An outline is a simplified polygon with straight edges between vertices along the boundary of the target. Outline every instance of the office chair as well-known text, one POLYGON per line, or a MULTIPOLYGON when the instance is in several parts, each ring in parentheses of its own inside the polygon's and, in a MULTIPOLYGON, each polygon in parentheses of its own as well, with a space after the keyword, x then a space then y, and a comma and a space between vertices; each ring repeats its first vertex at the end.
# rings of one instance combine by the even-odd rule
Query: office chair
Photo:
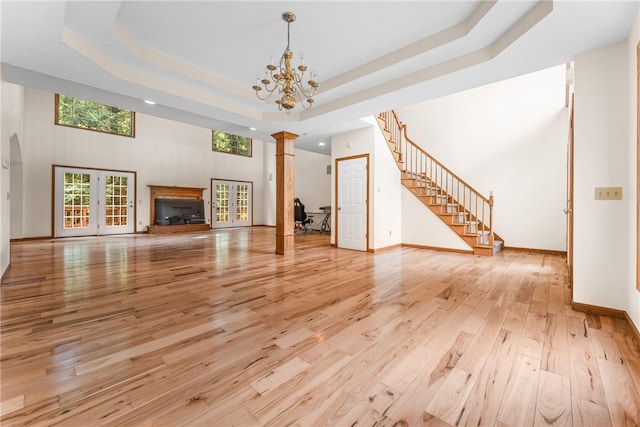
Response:
POLYGON ((299 198, 294 198, 294 212, 295 228, 294 232, 300 230, 304 231, 308 231, 307 225, 313 223, 313 216, 307 216, 304 205, 299 198))

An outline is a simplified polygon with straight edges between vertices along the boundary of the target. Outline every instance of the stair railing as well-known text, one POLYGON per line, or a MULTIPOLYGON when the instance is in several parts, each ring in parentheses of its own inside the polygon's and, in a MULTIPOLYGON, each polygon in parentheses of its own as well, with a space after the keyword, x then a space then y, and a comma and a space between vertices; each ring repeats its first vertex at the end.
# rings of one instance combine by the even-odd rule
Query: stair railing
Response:
POLYGON ((486 198, 445 166, 413 142, 407 135, 406 125, 401 123, 394 110, 378 113, 385 124, 386 136, 392 150, 399 154, 398 165, 404 178, 413 180, 421 189, 421 195, 432 196, 434 203, 443 205, 443 213, 451 213, 453 224, 465 224, 465 234, 473 234, 478 236, 477 244, 482 245, 494 246, 493 220, 493 211, 494 201, 493 194, 486 198))

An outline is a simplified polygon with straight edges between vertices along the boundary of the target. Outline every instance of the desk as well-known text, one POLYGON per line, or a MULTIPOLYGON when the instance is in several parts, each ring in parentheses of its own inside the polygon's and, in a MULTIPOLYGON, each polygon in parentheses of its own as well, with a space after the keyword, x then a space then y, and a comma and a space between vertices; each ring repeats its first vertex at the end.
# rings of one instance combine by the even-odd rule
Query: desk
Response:
POLYGON ((313 227, 313 231, 328 232, 331 230, 330 226, 331 206, 324 206, 319 208, 320 212, 306 212, 308 216, 313 218, 323 216, 323 218, 320 224, 320 229, 313 227))
POLYGON ((321 224, 321 231, 329 231, 331 230, 330 226, 331 206, 323 206, 319 208, 324 214, 324 216, 323 220, 321 224))

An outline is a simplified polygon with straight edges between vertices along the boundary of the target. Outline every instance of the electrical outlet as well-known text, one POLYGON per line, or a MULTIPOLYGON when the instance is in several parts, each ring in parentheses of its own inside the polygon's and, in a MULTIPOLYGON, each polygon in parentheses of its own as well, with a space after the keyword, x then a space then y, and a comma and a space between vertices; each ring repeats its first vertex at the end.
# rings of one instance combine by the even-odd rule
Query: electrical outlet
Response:
POLYGON ((622 200, 622 187, 595 187, 595 200, 622 200))

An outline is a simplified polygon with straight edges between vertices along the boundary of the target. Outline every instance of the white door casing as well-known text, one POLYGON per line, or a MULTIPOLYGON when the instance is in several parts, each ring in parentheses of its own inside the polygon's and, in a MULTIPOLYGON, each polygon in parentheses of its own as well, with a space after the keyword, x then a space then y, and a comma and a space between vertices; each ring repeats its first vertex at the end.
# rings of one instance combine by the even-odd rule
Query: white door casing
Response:
POLYGON ((364 251, 368 251, 368 219, 367 215, 368 209, 368 155, 336 160, 337 180, 336 194, 337 202, 336 214, 337 236, 337 247, 364 251))

